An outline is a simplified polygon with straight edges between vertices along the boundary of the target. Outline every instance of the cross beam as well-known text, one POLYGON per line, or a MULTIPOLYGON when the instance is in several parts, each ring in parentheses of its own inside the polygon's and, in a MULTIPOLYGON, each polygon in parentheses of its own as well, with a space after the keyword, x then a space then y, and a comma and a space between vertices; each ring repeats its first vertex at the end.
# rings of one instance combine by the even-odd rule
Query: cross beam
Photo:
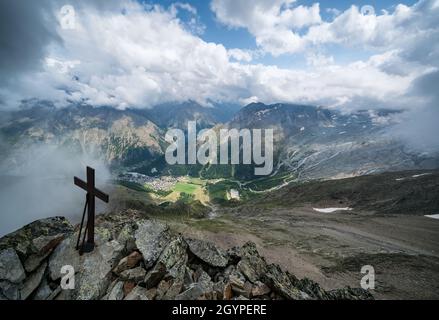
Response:
POLYGON ((87 214, 87 224, 84 235, 84 241, 87 233, 87 241, 82 243, 81 253, 85 252, 89 252, 93 251, 94 247, 94 240, 95 218, 95 197, 107 203, 109 202, 109 196, 95 187, 95 170, 87 166, 87 182, 84 181, 74 176, 74 184, 87 192, 86 199, 86 204, 84 208, 84 211, 78 238, 78 245, 79 245, 86 208, 88 209, 87 214))

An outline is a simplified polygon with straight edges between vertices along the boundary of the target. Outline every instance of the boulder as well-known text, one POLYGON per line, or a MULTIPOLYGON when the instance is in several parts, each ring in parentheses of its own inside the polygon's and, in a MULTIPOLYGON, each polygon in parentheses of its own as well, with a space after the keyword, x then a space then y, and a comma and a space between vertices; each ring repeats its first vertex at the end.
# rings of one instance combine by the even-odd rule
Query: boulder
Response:
POLYGON ((188 289, 181 293, 176 296, 175 300, 196 300, 198 299, 205 294, 205 292, 200 284, 196 283, 194 283, 190 285, 188 289))
POLYGON ((231 300, 233 298, 233 294, 232 287, 230 283, 226 283, 228 284, 225 284, 223 292, 223 299, 226 300, 231 300))
POLYGON ((42 280, 46 270, 47 266, 47 262, 45 262, 33 273, 27 277, 20 290, 20 295, 23 300, 27 299, 39 286, 42 280))
POLYGON ((193 239, 186 239, 190 251, 198 258, 209 265, 213 267, 218 267, 222 268, 226 267, 228 263, 228 259, 225 252, 224 252, 211 243, 199 240, 193 239))
POLYGON ((51 295, 53 291, 50 287, 48 283, 46 278, 43 278, 43 279, 32 298, 34 300, 46 300, 51 295))
POLYGON ((171 281, 173 280, 168 278, 161 281, 157 287, 157 295, 156 299, 159 300, 170 300, 166 298, 166 295, 168 291, 171 287, 173 282, 171 281))
POLYGON ((123 300, 124 296, 124 282, 120 281, 118 281, 113 287, 109 293, 107 297, 107 300, 123 300))
POLYGON ((158 262, 155 267, 146 274, 144 281, 146 288, 149 289, 157 286, 167 273, 167 269, 165 264, 162 262, 158 262))
POLYGON ((0 280, 2 280, 17 284, 23 281, 26 277, 25 271, 19 258, 15 250, 11 248, 1 250, 0 255, 0 280))
POLYGON ((20 293, 20 289, 19 285, 11 283, 7 281, 0 280, 0 294, 6 298, 8 300, 20 300, 21 298, 20 293))
POLYGON ((146 270, 139 266, 133 269, 129 269, 124 271, 120 274, 120 279, 124 280, 125 281, 132 281, 137 283, 144 280, 146 274, 146 270))
POLYGON ((125 298, 124 300, 151 300, 151 292, 148 292, 148 290, 142 287, 138 286, 136 286, 125 298))
POLYGON ((66 265, 71 265, 74 269, 76 274, 75 279, 76 288, 72 296, 80 300, 88 300, 99 299, 105 292, 109 284, 110 280, 111 271, 122 255, 125 247, 115 240, 108 240, 111 236, 105 233, 105 229, 97 229, 96 236, 96 245, 94 251, 80 256, 76 248, 76 243, 77 235, 76 233, 66 239, 56 248, 49 261, 49 273, 52 280, 56 280, 62 277, 61 268, 66 265))
POLYGON ((145 267, 147 270, 152 267, 159 257, 163 250, 168 244, 171 238, 169 231, 169 227, 165 224, 154 220, 144 220, 138 223, 138 227, 135 233, 135 244, 138 250, 142 253, 145 265, 145 267))
POLYGON ((186 266, 188 262, 187 245, 183 238, 177 237, 169 243, 169 244, 163 251, 159 258, 156 267, 160 262, 164 265, 167 271, 167 277, 171 280, 163 279, 158 288, 157 299, 163 299, 172 300, 182 291, 183 287, 186 270, 186 266), (160 290, 160 285, 165 286, 169 283, 170 287, 165 290, 160 290))
POLYGON ((175 300, 190 300, 211 299, 217 296, 214 292, 213 284, 208 275, 207 274, 201 278, 199 282, 193 283, 189 286, 189 288, 175 297, 175 300))
POLYGON ((213 297, 214 286, 209 275, 203 270, 200 268, 196 270, 194 278, 196 282, 189 285, 188 289, 183 292, 175 297, 176 300, 197 300, 201 298, 204 298, 209 295, 213 297))
POLYGON ((251 242, 248 242, 238 251, 240 260, 237 266, 238 269, 250 282, 255 283, 260 280, 262 276, 266 273, 267 264, 264 258, 261 257, 258 252, 255 244, 251 242))
POLYGON ((239 262, 237 266, 237 268, 250 282, 255 283, 258 281, 263 274, 264 273, 259 270, 257 270, 259 266, 251 262, 249 258, 245 258, 239 262))
POLYGON ((57 247, 52 254, 49 259, 49 272, 50 278, 55 281, 59 279, 64 275, 61 272, 61 268, 66 265, 72 266, 76 272, 78 272, 81 264, 81 260, 77 250, 76 249, 76 244, 78 233, 74 233, 74 234, 68 237, 61 242, 57 247))
POLYGON ((136 283, 132 281, 126 281, 123 286, 124 296, 126 296, 136 287, 136 283))
POLYGON ((257 281, 253 286, 251 290, 251 296, 256 298, 259 297, 267 295, 271 292, 270 288, 265 284, 259 281, 257 281))
POLYGON ((67 219, 63 217, 55 217, 53 218, 42 219, 29 224, 18 230, 0 239, 0 251, 11 248, 16 251, 22 262, 26 261, 27 258, 33 254, 39 254, 41 250, 44 251, 51 249, 52 245, 46 246, 55 238, 61 235, 66 236, 73 232, 73 227, 67 219), (48 242, 44 241, 44 237, 47 237, 48 242))
POLYGON ((266 284, 275 292, 287 299, 294 300, 306 300, 310 299, 309 295, 295 287, 289 276, 286 272, 282 271, 278 265, 271 264, 267 266, 266 273, 263 277, 265 281, 262 281, 266 284))
POLYGON ((194 283, 194 272, 190 268, 186 266, 185 270, 184 281, 184 287, 187 288, 193 283, 194 283))
POLYGON ((243 296, 249 299, 252 297, 252 284, 248 281, 246 281, 243 286, 242 288, 235 287, 235 288, 232 287, 234 292, 239 296, 243 296))
POLYGON ((31 248, 33 253, 28 256, 24 262, 24 267, 27 272, 31 272, 35 270, 40 265, 43 260, 47 258, 54 249, 64 239, 65 235, 63 234, 58 234, 54 235, 47 236, 43 235, 37 238, 32 240, 32 244, 31 248))
POLYGON ((246 281, 245 277, 238 271, 236 270, 232 272, 228 278, 228 280, 231 285, 233 290, 243 290, 246 281))
POLYGON ((121 257, 124 247, 114 239, 112 241, 98 244, 92 253, 86 254, 81 258, 82 262, 78 273, 78 279, 79 277, 76 293, 76 299, 81 300, 95 300, 100 298, 105 292, 110 282, 111 271, 118 260, 121 257))
POLYGON ((312 298, 321 300, 322 299, 330 299, 330 297, 326 291, 321 288, 319 284, 311 280, 306 278, 299 280, 294 276, 293 275, 289 275, 292 281, 298 289, 308 294, 312 298))
POLYGON ((136 267, 141 260, 143 259, 142 255, 139 252, 135 251, 129 255, 121 260, 113 271, 114 273, 119 274, 125 271, 126 270, 136 267))

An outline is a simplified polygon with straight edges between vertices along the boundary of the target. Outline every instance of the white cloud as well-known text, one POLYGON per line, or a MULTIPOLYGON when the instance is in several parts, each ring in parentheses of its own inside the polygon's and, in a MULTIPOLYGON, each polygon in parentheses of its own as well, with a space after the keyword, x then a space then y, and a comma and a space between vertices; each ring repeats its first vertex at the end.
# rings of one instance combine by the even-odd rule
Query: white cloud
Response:
POLYGON ((77 21, 75 30, 65 30, 58 27, 58 34, 63 40, 62 45, 55 43, 50 46, 42 71, 29 74, 15 82, 14 90, 0 89, 5 102, 27 98, 49 99, 63 105, 69 102, 84 102, 94 105, 110 105, 118 108, 133 107, 148 107, 164 102, 194 100, 205 104, 208 100, 246 103, 250 101, 311 103, 348 109, 363 108, 400 107, 412 108, 413 101, 406 94, 414 79, 434 70, 438 60, 437 41, 427 41, 437 38, 436 13, 432 1, 424 1, 412 7, 399 6, 393 14, 363 17, 355 6, 342 13, 330 23, 320 21, 316 14, 310 14, 308 18, 293 18, 299 12, 306 17, 310 11, 318 12, 318 5, 306 8, 294 6, 294 1, 256 1, 253 10, 244 10, 249 6, 242 2, 214 1, 212 6, 223 4, 234 8, 234 14, 227 18, 231 26, 243 26, 242 17, 255 28, 260 23, 259 39, 262 45, 279 54, 286 49, 294 51, 305 43, 314 41, 318 44, 337 42, 383 49, 366 60, 342 65, 337 64, 337 58, 318 49, 307 51, 308 68, 292 69, 253 63, 259 52, 240 49, 227 49, 222 44, 208 43, 190 31, 178 17, 178 10, 183 9, 194 15, 195 8, 181 4, 165 9, 158 6, 145 7, 135 2, 125 0, 112 7, 96 7, 85 1, 77 9, 77 21), (287 29, 310 25, 309 32, 301 36, 287 29), (361 23, 357 27, 353 21, 358 18, 361 23), (383 41, 397 35, 397 40, 383 41), (273 28, 282 32, 272 33, 273 28), (253 21, 255 13, 259 20, 253 21), (406 39, 400 34, 406 32, 406 39))
POLYGON ((232 49, 228 50, 228 54, 229 58, 231 58, 237 61, 250 62, 252 61, 253 57, 253 52, 252 52, 249 50, 245 50, 234 48, 236 49, 232 49))
MULTIPOLYGON (((214 0, 212 6, 219 20, 231 27, 245 27, 254 35, 260 50, 225 48, 221 43, 209 43, 200 38, 197 31, 191 28, 191 20, 181 20, 179 13, 182 9, 194 18, 195 26, 199 21, 195 8, 182 2, 166 8, 158 6, 143 6, 136 2, 127 0, 113 2, 94 0, 77 2, 75 29, 71 30, 45 22, 44 29, 56 30, 54 40, 45 49, 35 48, 43 59, 31 59, 33 64, 42 63, 26 72, 14 72, 7 85, 0 85, 0 104, 16 107, 21 99, 37 98, 52 101, 61 106, 74 102, 84 102, 94 105, 107 105, 119 108, 134 107, 149 107, 163 102, 194 100, 208 105, 208 100, 247 103, 259 101, 267 103, 290 102, 324 105, 349 111, 358 108, 370 109, 388 107, 402 108, 411 111, 400 130, 400 136, 416 141, 438 136, 437 128, 438 100, 434 93, 436 89, 422 90, 432 81, 436 81, 439 68, 439 1, 423 0, 412 6, 399 5, 392 13, 385 12, 378 15, 362 15, 359 8, 353 7, 339 14, 329 22, 321 21, 318 4, 309 7, 297 6, 295 1, 277 0, 271 1, 257 0, 249 6, 248 1, 214 0), (302 51, 308 64, 300 69, 278 67, 254 62, 261 56, 261 51, 270 52, 274 55, 302 51), (351 63, 337 64, 338 56, 326 50, 327 43, 374 52, 371 56, 351 63)), ((63 5, 51 5, 56 12, 63 5)), ((7 55, 4 64, 11 63, 7 55)))
POLYGON ((215 13, 218 20, 222 23, 230 27, 239 27, 246 28, 255 38, 258 46, 276 56, 287 53, 303 51, 305 43, 301 36, 295 31, 321 22, 319 3, 316 3, 309 7, 305 6, 294 6, 295 0, 256 0, 250 2, 246 0, 213 0, 211 4, 212 9, 215 13))
POLYGON ((307 64, 314 67, 323 67, 334 64, 334 60, 335 61, 333 56, 327 56, 321 53, 315 53, 312 52, 306 55, 307 63, 307 64))
POLYGON ((53 68, 57 71, 62 74, 66 74, 67 73, 71 70, 73 69, 80 64, 80 61, 76 60, 70 61, 62 61, 55 58, 52 58, 48 57, 47 59, 46 57, 46 62, 47 66, 53 68))
POLYGON ((308 7, 295 5, 295 1, 289 0, 260 0, 249 2, 245 0, 213 0, 211 7, 220 22, 232 28, 245 28, 253 35, 258 46, 267 52, 275 56, 288 53, 303 52, 313 47, 328 44, 337 44, 348 47, 355 47, 382 52, 398 49, 410 50, 420 58, 418 51, 420 47, 431 49, 436 60, 439 53, 438 44, 437 37, 439 21, 439 7, 436 0, 422 0, 412 6, 398 4, 392 14, 384 10, 380 15, 354 6, 343 12, 329 8, 335 17, 332 21, 323 21, 320 15, 320 8, 318 3, 308 7))

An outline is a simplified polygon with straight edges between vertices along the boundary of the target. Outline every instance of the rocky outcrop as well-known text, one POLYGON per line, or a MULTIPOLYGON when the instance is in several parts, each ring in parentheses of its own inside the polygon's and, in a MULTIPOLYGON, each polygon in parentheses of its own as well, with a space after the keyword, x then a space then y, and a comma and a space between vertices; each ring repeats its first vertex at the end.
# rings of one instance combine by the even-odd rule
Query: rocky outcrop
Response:
POLYGON ((99 216, 96 222, 96 246, 94 251, 80 256, 76 249, 77 232, 65 219, 57 218, 38 221, 0 240, 0 299, 16 300, 21 299, 49 300, 53 299, 66 300, 195 300, 212 299, 216 300, 277 299, 372 299, 371 294, 361 289, 346 288, 341 290, 325 291, 316 283, 308 279, 299 280, 294 275, 284 271, 277 265, 269 264, 260 256, 254 243, 248 243, 241 247, 230 248, 227 252, 217 248, 214 244, 173 234, 166 224, 146 218, 140 213, 135 211, 126 211, 122 213, 99 216), (66 265, 74 269, 74 289, 63 287, 66 265))
POLYGON ((210 243, 194 239, 186 239, 189 246, 189 250, 196 256, 204 262, 213 267, 221 267, 223 268, 227 266, 228 260, 225 254, 219 249, 210 243))
POLYGON ((73 227, 65 218, 55 217, 56 218, 43 219, 30 224, 15 232, 0 239, 0 296, 4 297, 11 300, 25 299, 29 298, 31 294, 38 291, 40 296, 46 296, 42 291, 42 282, 47 272, 48 258, 64 238, 69 236, 73 231, 73 227))
POLYGON ((138 228, 135 233, 135 243, 140 252, 143 256, 145 267, 148 268, 152 266, 158 258, 160 254, 169 242, 170 238, 168 227, 164 224, 153 220, 145 220, 138 223, 138 228))

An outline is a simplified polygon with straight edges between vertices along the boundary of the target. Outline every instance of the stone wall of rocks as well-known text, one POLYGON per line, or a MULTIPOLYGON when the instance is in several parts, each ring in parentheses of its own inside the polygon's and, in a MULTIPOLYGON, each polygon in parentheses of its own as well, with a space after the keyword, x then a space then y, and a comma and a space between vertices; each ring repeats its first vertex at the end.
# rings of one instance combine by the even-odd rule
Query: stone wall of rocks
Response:
POLYGON ((166 224, 145 217, 140 212, 129 210, 122 213, 99 216, 96 225, 96 247, 94 252, 80 256, 75 248, 78 232, 66 219, 59 217, 37 221, 5 237, 0 240, 0 299, 68 300, 72 299, 83 300, 95 299, 112 300, 189 300, 212 299, 217 300, 246 299, 372 299, 371 294, 361 289, 348 288, 331 291, 325 291, 316 283, 308 279, 299 280, 294 275, 284 271, 277 265, 269 264, 259 254, 254 243, 250 243, 224 251, 209 242, 184 238, 171 232, 166 224), (61 290, 62 267, 68 265, 75 269, 75 290, 61 290))

